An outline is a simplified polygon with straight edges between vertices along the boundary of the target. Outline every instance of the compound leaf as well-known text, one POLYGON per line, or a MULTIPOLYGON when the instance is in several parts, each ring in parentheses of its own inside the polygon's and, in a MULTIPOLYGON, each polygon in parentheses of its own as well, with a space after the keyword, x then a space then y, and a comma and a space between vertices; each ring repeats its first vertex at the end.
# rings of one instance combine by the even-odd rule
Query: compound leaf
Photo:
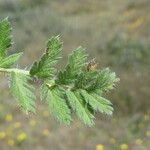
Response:
POLYGON ((89 94, 84 90, 80 90, 80 93, 83 97, 86 102, 96 111, 101 111, 99 112, 111 115, 113 111, 113 109, 110 102, 107 100, 106 100, 103 98, 99 96, 100 97, 96 96, 98 97, 95 96, 97 95, 93 96, 89 94))
POLYGON ((12 42, 11 32, 11 28, 10 24, 8 20, 8 18, 5 19, 1 21, 0 22, 0 60, 4 58, 6 56, 7 52, 6 50, 11 46, 12 42))
POLYGON ((11 73, 10 86, 11 92, 13 96, 14 96, 21 107, 25 112, 35 112, 35 96, 33 92, 34 90, 33 86, 28 83, 28 82, 30 79, 30 77, 22 73, 18 72, 13 72, 11 73))
POLYGON ((82 100, 77 97, 75 93, 69 90, 67 90, 66 93, 69 103, 71 107, 75 112, 76 114, 79 118, 81 120, 86 124, 90 126, 94 124, 93 119, 94 117, 82 102, 82 100))
POLYGON ((62 44, 59 39, 59 36, 55 37, 50 38, 47 44, 46 53, 44 53, 44 54, 38 62, 36 61, 33 65, 30 71, 30 73, 32 76, 36 76, 40 78, 51 78, 54 74, 56 70, 54 67, 55 63, 56 64, 60 57, 59 56, 60 50, 61 52, 62 44))
MULTIPOLYGON (((95 76, 93 81, 92 77, 89 82, 92 82, 92 84, 87 87, 89 88, 86 88, 86 90, 91 92, 92 91, 96 91, 105 92, 110 90, 114 88, 115 83, 119 81, 119 78, 117 78, 115 72, 111 72, 109 68, 107 68, 97 71, 96 78, 95 76)), ((88 85, 88 83, 85 84, 88 85)))
POLYGON ((60 123, 70 124, 71 120, 70 110, 67 105, 64 99, 60 97, 59 92, 59 90, 55 89, 50 90, 50 88, 47 93, 47 95, 46 99, 48 104, 48 108, 51 113, 60 121, 60 123))
POLYGON ((102 70, 101 70, 99 74, 96 83, 97 81, 97 87, 102 91, 107 91, 113 89, 114 86, 116 82, 120 81, 118 80, 120 79, 116 78, 116 76, 115 72, 111 72, 109 68, 107 68, 102 70))
POLYGON ((68 63, 64 70, 65 71, 60 71, 58 75, 58 83, 66 84, 70 83, 75 80, 75 79, 80 72, 81 70, 82 72, 83 66, 87 65, 86 64, 87 56, 89 56, 85 53, 85 49, 82 48, 82 47, 78 47, 80 48, 75 49, 69 57, 68 59, 68 63))
POLYGON ((17 54, 13 54, 5 58, 0 61, 0 67, 3 68, 8 68, 12 66, 22 55, 24 53, 15 53, 17 54))

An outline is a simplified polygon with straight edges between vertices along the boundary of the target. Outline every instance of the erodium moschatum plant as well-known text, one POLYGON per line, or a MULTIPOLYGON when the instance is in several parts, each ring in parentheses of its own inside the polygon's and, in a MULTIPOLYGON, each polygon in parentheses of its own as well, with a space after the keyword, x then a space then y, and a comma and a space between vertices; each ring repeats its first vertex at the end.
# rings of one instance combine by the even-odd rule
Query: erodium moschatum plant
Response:
POLYGON ((28 112, 36 113, 36 108, 35 101, 36 97, 34 93, 35 93, 35 89, 34 85, 33 80, 42 81, 39 83, 40 89, 40 95, 42 101, 47 104, 49 112, 53 114, 53 115, 60 123, 69 124, 72 122, 72 114, 74 114, 82 121, 86 124, 90 126, 94 124, 94 116, 96 112, 100 112, 104 114, 111 115, 113 111, 112 103, 110 101, 103 97, 104 93, 114 88, 116 82, 119 80, 116 76, 114 72, 111 72, 109 68, 102 69, 98 69, 95 60, 88 61, 88 56, 85 49, 81 47, 76 48, 69 56, 67 65, 61 70, 56 70, 56 65, 60 59, 60 53, 62 49, 62 43, 60 40, 59 36, 51 37, 47 42, 45 50, 43 54, 40 59, 35 61, 31 66, 29 70, 16 68, 12 68, 17 61, 24 53, 17 53, 10 55, 7 54, 8 49, 12 46, 12 37, 11 32, 12 28, 7 18, 0 22, 0 73, 8 76, 9 80, 9 86, 11 93, 20 107, 23 111, 28 112))

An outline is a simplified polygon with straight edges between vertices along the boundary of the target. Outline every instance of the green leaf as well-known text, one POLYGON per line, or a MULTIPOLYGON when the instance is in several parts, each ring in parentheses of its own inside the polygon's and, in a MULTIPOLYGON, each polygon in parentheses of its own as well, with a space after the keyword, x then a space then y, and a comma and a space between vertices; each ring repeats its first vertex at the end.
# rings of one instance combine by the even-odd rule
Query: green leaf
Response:
MULTIPOLYGON (((95 81, 89 86, 88 87, 87 89, 86 87, 86 90, 91 92, 92 91, 97 91, 97 90, 101 92, 105 92, 110 90, 114 88, 115 84, 115 83, 119 81, 119 78, 117 78, 115 73, 110 71, 110 69, 108 68, 101 70, 97 72, 96 79, 93 80, 93 79, 90 80, 93 81, 91 80, 95 81)), ((88 83, 86 84, 88 85, 88 83)))
POLYGON ((21 56, 23 53, 15 53, 17 54, 13 54, 5 58, 0 61, 0 67, 3 68, 8 68, 12 66, 21 56))
POLYGON ((94 119, 94 117, 82 102, 82 100, 77 97, 75 93, 69 90, 67 90, 66 93, 69 103, 71 107, 76 113, 80 120, 81 120, 86 124, 90 126, 94 124, 93 117, 94 119))
POLYGON ((58 119, 59 122, 60 120, 60 123, 70 124, 71 120, 70 110, 67 105, 64 99, 60 97, 59 93, 60 94, 58 89, 54 89, 52 90, 48 90, 47 94, 47 98, 45 99, 47 99, 49 111, 58 119))
POLYGON ((90 93, 94 98, 100 101, 100 103, 108 105, 112 105, 112 103, 108 100, 103 97, 100 96, 96 93, 90 93))
POLYGON ((111 115, 113 111, 113 109, 110 102, 107 100, 107 101, 103 98, 99 96, 99 97, 95 95, 96 96, 93 96, 89 94, 84 90, 80 90, 80 92, 86 102, 96 111, 101 111, 99 112, 104 113, 110 115, 111 115))
POLYGON ((48 91, 49 90, 53 89, 55 87, 55 83, 54 80, 45 80, 40 89, 41 93, 40 91, 40 96, 41 100, 46 100, 48 91))
POLYGON ((58 35, 57 37, 53 37, 48 41, 46 51, 45 53, 38 62, 36 61, 33 65, 30 71, 30 73, 32 76, 36 76, 40 78, 51 78, 54 74, 56 72, 56 68, 55 70, 54 66, 57 62, 60 59, 59 54, 62 48, 62 43, 60 41, 58 35))
POLYGON ((33 92, 34 90, 33 86, 28 83, 28 82, 30 79, 30 77, 22 73, 18 72, 13 72, 11 73, 10 86, 11 92, 13 96, 14 96, 21 107, 25 112, 35 112, 35 96, 33 92))
POLYGON ((6 50, 11 46, 12 42, 11 32, 11 28, 10 24, 8 20, 8 18, 5 19, 0 22, 0 60, 4 58, 6 56, 7 52, 6 50))
POLYGON ((46 100, 48 91, 49 90, 46 84, 46 82, 44 82, 40 88, 40 99, 42 100, 46 100))
POLYGON ((111 72, 109 68, 105 68, 107 69, 103 69, 102 72, 101 70, 98 76, 97 82, 96 80, 99 89, 103 91, 107 91, 113 89, 116 82, 120 81, 118 80, 120 79, 116 78, 116 76, 115 72, 111 72))
POLYGON ((58 75, 58 79, 57 82, 60 83, 65 84, 72 83, 75 79, 78 74, 83 70, 83 68, 86 64, 87 56, 89 56, 85 53, 85 49, 81 48, 83 47, 78 47, 80 48, 75 49, 69 57, 68 59, 68 63, 64 70, 65 71, 60 71, 58 75))
POLYGON ((96 82, 98 72, 96 71, 90 71, 84 70, 82 73, 78 74, 77 78, 75 82, 75 85, 76 89, 91 89, 93 85, 95 86, 94 82, 95 84, 95 80, 96 82))

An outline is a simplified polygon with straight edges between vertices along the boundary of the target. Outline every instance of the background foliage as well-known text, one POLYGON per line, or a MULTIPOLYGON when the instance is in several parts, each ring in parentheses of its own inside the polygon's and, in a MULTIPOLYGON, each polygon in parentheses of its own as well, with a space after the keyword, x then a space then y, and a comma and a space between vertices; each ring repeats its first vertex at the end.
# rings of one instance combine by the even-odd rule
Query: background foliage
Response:
MULTIPOLYGON (((1 80, 0 94, 1 106, 3 110, 0 114, 1 118, 0 127, 1 131, 9 132, 5 140, 0 143, 3 148, 7 150, 11 142, 9 140, 14 139, 16 148, 20 147, 26 149, 26 145, 25 142, 30 143, 28 149, 32 149, 32 146, 36 143, 38 149, 46 148, 53 145, 53 149, 66 149, 72 147, 75 149, 95 149, 96 145, 101 144, 105 145, 105 149, 120 149, 120 146, 124 143, 128 145, 130 149, 141 150, 149 149, 148 137, 149 125, 149 89, 150 81, 149 77, 150 51, 149 39, 150 41, 148 26, 149 28, 149 13, 147 13, 149 8, 149 0, 128 0, 124 1, 116 0, 112 1, 86 0, 78 1, 72 0, 70 1, 66 0, 62 1, 56 0, 47 1, 37 0, 29 1, 17 0, 11 1, 0 0, 0 18, 2 19, 9 15, 13 26, 14 41, 18 44, 13 45, 13 48, 9 52, 10 55, 16 50, 25 52, 25 56, 20 60, 21 68, 26 67, 26 64, 30 65, 34 59, 40 56, 45 48, 44 43, 47 39, 47 37, 60 34, 64 42, 63 59, 59 68, 65 65, 67 58, 67 54, 73 49, 79 45, 86 47, 91 58, 96 57, 100 68, 108 66, 117 73, 121 80, 120 84, 114 92, 109 94, 108 98, 112 99, 115 109, 115 113, 113 118, 105 118, 101 117, 97 119, 95 128, 92 129, 86 128, 77 121, 70 129, 58 125, 53 121, 51 117, 46 118, 44 114, 45 106, 40 107, 42 113, 37 116, 31 116, 27 117, 20 113, 10 97, 5 84, 5 80, 1 80), (21 145, 16 142, 16 136, 23 131, 28 135, 27 140, 25 140, 21 145), (19 133, 12 127, 15 122, 21 122, 22 126, 19 130, 19 133), (4 122, 5 118, 8 121, 11 117, 7 114, 11 114, 16 117, 10 122, 4 122), (50 135, 44 139, 41 137, 48 134, 47 128, 50 132, 50 135), (36 125, 32 129, 33 120, 36 120, 36 125), (141 140, 143 140, 143 144, 137 144, 141 140), (42 129, 43 134, 39 132, 39 128, 42 129), (37 145, 38 141, 40 141, 41 145, 37 145), (14 109, 10 106, 14 104, 14 109), (66 142, 61 142, 63 138, 66 142), (39 135, 34 139, 35 135, 39 135), (11 133, 13 129, 13 135, 11 133), (69 139, 67 137, 71 135, 69 139)), ((39 95, 38 90, 37 91, 37 95, 39 95)))

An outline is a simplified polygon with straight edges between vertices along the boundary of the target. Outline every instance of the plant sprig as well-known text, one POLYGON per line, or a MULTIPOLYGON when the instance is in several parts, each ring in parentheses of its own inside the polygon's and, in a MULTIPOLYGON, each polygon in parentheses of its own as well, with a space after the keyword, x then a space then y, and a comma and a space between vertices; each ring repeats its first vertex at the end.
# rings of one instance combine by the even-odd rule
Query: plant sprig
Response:
POLYGON ((35 91, 34 87, 30 81, 36 77, 37 80, 43 80, 40 90, 41 90, 41 100, 48 104, 48 109, 61 123, 68 124, 72 122, 72 115, 73 111, 81 121, 90 126, 94 124, 94 114, 98 111, 110 115, 113 113, 113 109, 112 104, 110 101, 103 97, 103 93, 114 88, 115 84, 119 79, 116 77, 115 73, 110 71, 108 68, 99 70, 96 65, 95 61, 88 62, 88 55, 86 54, 86 50, 81 47, 76 49, 69 55, 68 62, 64 69, 58 71, 55 66, 60 58, 60 53, 62 49, 62 43, 60 40, 59 36, 53 37, 49 39, 46 46, 46 50, 39 60, 35 61, 29 70, 25 70, 11 67, 20 57, 23 53, 19 53, 8 56, 6 51, 11 47, 12 43, 11 27, 9 22, 7 18, 0 22, 0 73, 5 73, 9 75, 10 90, 12 94, 23 111, 27 112, 31 112, 35 113, 36 110, 35 101, 36 98, 34 92, 35 91))

